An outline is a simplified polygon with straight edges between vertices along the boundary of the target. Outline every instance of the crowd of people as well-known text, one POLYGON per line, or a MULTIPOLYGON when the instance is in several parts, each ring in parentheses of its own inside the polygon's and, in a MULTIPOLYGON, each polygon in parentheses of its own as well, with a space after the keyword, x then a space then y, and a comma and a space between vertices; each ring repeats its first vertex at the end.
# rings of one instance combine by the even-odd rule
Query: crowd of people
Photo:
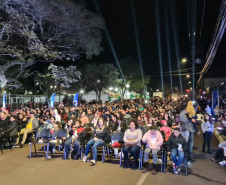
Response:
MULTIPOLYGON (((143 172, 151 171, 155 175, 158 170, 157 166, 158 156, 158 152, 163 148, 168 156, 172 158, 174 175, 180 173, 180 167, 185 157, 191 162, 195 161, 193 154, 193 137, 203 131, 203 141, 202 152, 212 154, 210 144, 212 135, 214 131, 214 123, 212 117, 214 117, 216 122, 219 122, 225 131, 226 108, 225 104, 218 106, 213 110, 209 112, 209 105, 203 107, 197 102, 195 104, 186 97, 182 97, 175 100, 166 97, 164 102, 162 98, 156 98, 150 99, 147 104, 141 99, 128 100, 100 103, 94 102, 84 103, 76 107, 74 106, 69 107, 61 105, 56 108, 48 108, 46 105, 40 108, 32 107, 22 107, 14 112, 10 112, 2 108, 0 123, 0 140, 6 139, 13 140, 15 145, 22 148, 26 143, 28 137, 34 130, 49 129, 52 135, 59 129, 67 129, 67 137, 63 138, 65 155, 64 158, 69 159, 79 159, 81 155, 81 143, 85 143, 84 155, 82 161, 87 162, 91 147, 92 149, 92 155, 90 161, 92 165, 95 165, 98 159, 98 147, 102 146, 107 143, 111 143, 115 157, 118 158, 119 152, 118 148, 122 147, 122 151, 124 157, 123 166, 125 168, 138 169, 140 149, 144 148, 143 172), (123 141, 111 141, 111 133, 124 133, 123 141), (197 120, 197 113, 204 113, 204 120, 197 120), (149 163, 150 152, 152 155, 152 163, 149 163), (74 146, 71 153, 71 146, 74 146), (199 123, 201 123, 201 127, 198 127, 199 123)), ((215 154, 213 161, 218 162, 225 161, 225 155, 226 146, 224 143, 220 145, 219 151, 215 154)), ((54 145, 51 150, 55 150, 54 145)))

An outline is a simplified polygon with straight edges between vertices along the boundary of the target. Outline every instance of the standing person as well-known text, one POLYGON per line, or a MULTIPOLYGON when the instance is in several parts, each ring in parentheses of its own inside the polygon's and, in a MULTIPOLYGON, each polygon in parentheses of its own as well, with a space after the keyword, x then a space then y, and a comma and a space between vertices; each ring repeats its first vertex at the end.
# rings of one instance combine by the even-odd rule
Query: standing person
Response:
POLYGON ((215 122, 218 122, 218 118, 220 114, 220 110, 218 104, 214 110, 213 110, 215 117, 215 122))
POLYGON ((208 104, 205 110, 207 114, 212 115, 212 110, 208 104))
POLYGON ((212 136, 214 129, 214 125, 213 125, 211 116, 207 115, 205 115, 205 117, 204 121, 201 126, 203 133, 203 143, 202 152, 205 153, 205 150, 207 144, 208 153, 211 154, 210 148, 210 144, 212 136))
POLYGON ((142 133, 142 132, 138 127, 137 122, 134 120, 133 119, 130 123, 130 128, 125 131, 124 137, 123 139, 125 143, 125 147, 123 149, 124 159, 123 168, 127 168, 129 167, 129 163, 128 154, 129 153, 133 156, 134 160, 134 162, 131 167, 133 169, 137 169, 138 165, 139 152, 141 147, 142 133))
POLYGON ((174 174, 178 174, 180 171, 180 165, 182 162, 183 161, 186 150, 187 149, 186 142, 183 136, 181 135, 180 130, 179 128, 175 128, 174 131, 170 137, 166 144, 166 149, 168 153, 169 156, 170 154, 174 163, 173 168, 174 174))
POLYGON ((144 154, 144 168, 145 168, 144 172, 146 172, 152 169, 152 174, 154 174, 154 176, 157 172, 157 166, 156 168, 157 160, 157 154, 160 149, 160 148, 163 143, 163 138, 160 132, 158 131, 157 126, 153 125, 152 125, 149 130, 149 131, 145 133, 142 139, 143 143, 146 143, 146 148, 144 154), (149 166, 148 168, 148 159, 150 152, 152 152, 153 158, 153 168, 149 166))

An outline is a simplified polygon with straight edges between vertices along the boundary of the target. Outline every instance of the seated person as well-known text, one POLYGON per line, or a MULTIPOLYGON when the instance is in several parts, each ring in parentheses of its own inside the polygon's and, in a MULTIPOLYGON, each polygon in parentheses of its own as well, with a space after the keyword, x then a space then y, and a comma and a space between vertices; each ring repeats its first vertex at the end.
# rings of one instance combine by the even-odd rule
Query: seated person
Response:
POLYGON ((165 120, 163 120, 161 121, 163 125, 160 129, 160 131, 164 131, 165 135, 165 141, 167 141, 171 135, 171 130, 169 126, 168 125, 167 121, 165 120))
POLYGON ((84 130, 83 126, 82 128, 81 125, 81 121, 79 120, 78 119, 75 123, 74 127, 72 128, 73 132, 73 134, 70 138, 69 137, 65 143, 65 149, 66 155, 66 159, 68 159, 68 156, 70 152, 70 147, 72 143, 74 145, 74 149, 71 155, 71 158, 74 159, 79 159, 79 155, 80 151, 81 140, 83 140, 83 134, 81 134, 84 130))
POLYGON ((171 155, 172 159, 174 163, 173 168, 174 174, 178 174, 178 173, 180 170, 180 165, 182 162, 184 158, 184 151, 186 151, 187 147, 186 142, 183 136, 181 135, 180 130, 179 128, 175 128, 174 131, 170 137, 166 144, 166 150, 168 151, 168 155, 171 155))
POLYGON ((160 149, 160 148, 163 143, 163 138, 161 134, 157 129, 157 126, 153 125, 152 125, 149 130, 150 131, 146 132, 142 139, 143 142, 146 143, 146 148, 144 154, 144 168, 145 168, 144 172, 146 172, 152 169, 152 174, 156 174, 157 172, 156 163, 157 165, 157 154, 160 149), (151 166, 148 167, 148 159, 150 152, 152 152, 153 158, 153 168, 149 167, 151 166))
POLYGON ((130 123, 130 129, 127 129, 125 132, 123 140, 125 142, 125 146, 123 149, 124 159, 123 168, 128 168, 129 166, 128 153, 129 153, 133 156, 134 160, 134 162, 131 167, 132 169, 136 169, 138 166, 138 162, 140 147, 141 149, 142 132, 138 127, 137 122, 134 120, 133 119, 130 123))
POLYGON ((217 162, 221 162, 225 160, 226 160, 226 141, 225 141, 219 144, 219 150, 215 153, 214 158, 211 158, 211 160, 212 160, 217 163, 217 162))
POLYGON ((15 117, 14 116, 10 116, 10 122, 7 129, 2 132, 2 137, 5 138, 10 138, 17 135, 18 133, 18 126, 15 120, 15 117))
POLYGON ((92 151, 93 149, 93 158, 90 162, 93 164, 91 165, 95 165, 97 160, 97 147, 98 147, 104 144, 104 140, 105 140, 107 136, 107 132, 108 128, 106 127, 105 126, 103 118, 99 118, 99 120, 97 126, 94 130, 91 138, 86 145, 85 151, 85 155, 83 159, 83 162, 85 162, 87 161, 87 157, 91 146, 93 146, 92 151))
MULTIPOLYGON (((23 138, 20 144, 21 149, 22 148, 24 144, 25 143, 27 138, 27 134, 33 132, 33 128, 34 129, 38 127, 38 121, 35 117, 33 112, 30 112, 30 116, 31 116, 25 128, 20 131, 20 135, 23 135, 23 138)), ((17 144, 19 143, 19 139, 18 137, 17 144)))
POLYGON ((1 119, 0 120, 0 138, 3 131, 4 133, 5 129, 6 131, 10 122, 10 118, 7 116, 5 111, 2 111, 0 114, 1 119))

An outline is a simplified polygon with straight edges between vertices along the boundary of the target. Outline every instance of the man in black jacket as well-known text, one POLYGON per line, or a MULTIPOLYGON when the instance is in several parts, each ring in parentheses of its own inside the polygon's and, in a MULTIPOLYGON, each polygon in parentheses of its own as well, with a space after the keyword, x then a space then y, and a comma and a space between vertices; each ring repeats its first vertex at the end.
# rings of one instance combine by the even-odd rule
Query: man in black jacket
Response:
POLYGON ((2 132, 2 137, 6 138, 10 138, 17 135, 18 133, 18 126, 16 122, 14 117, 12 115, 10 118, 10 122, 7 128, 7 129, 2 132))
POLYGON ((175 128, 174 131, 168 140, 166 144, 166 149, 168 153, 168 155, 171 155, 172 159, 175 164, 173 167, 174 174, 178 174, 178 173, 180 170, 180 165, 182 162, 184 158, 185 153, 187 149, 187 145, 185 140, 183 136, 181 135, 180 130, 179 128, 175 128))
POLYGON ((2 111, 0 114, 1 119, 0 122, 0 138, 2 135, 2 131, 3 133, 6 129, 7 130, 10 120, 9 117, 6 116, 6 112, 2 111))

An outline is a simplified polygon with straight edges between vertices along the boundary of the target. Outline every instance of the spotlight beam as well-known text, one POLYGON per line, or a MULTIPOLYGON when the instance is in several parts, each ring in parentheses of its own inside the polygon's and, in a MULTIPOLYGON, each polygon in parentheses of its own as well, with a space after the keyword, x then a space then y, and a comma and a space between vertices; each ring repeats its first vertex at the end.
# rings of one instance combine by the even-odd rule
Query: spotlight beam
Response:
POLYGON ((145 85, 144 81, 143 66, 142 57, 140 47, 139 36, 137 26, 135 11, 134 2, 133 0, 131 2, 131 7, 132 13, 133 23, 135 34, 136 43, 137 47, 138 57, 140 65, 140 69, 143 83, 144 87, 145 85))
POLYGON ((172 2, 172 7, 170 8, 171 10, 171 19, 172 25, 173 35, 174 41, 175 51, 177 63, 177 65, 179 72, 179 79, 181 94, 183 95, 182 79, 180 73, 181 68, 180 64, 179 49, 178 36, 176 28, 176 22, 174 12, 175 14, 175 8, 173 3, 172 2))
POLYGON ((165 2, 164 7, 164 14, 165 12, 164 16, 165 15, 164 19, 165 17, 166 31, 166 42, 167 48, 168 62, 170 74, 170 80, 171 90, 171 94, 173 94, 173 87, 172 78, 172 74, 171 59, 171 51, 169 37, 169 24, 167 14, 168 13, 167 10, 167 5, 165 2))
MULTIPOLYGON (((116 52, 113 44, 109 33, 107 28, 105 24, 104 29, 104 31, 109 44, 113 54, 115 60, 119 70, 124 82, 124 84, 127 84, 121 68, 116 52)), ((98 4, 96 0, 93 0, 95 7, 98 13, 102 18, 103 16, 100 9, 98 4)))
POLYGON ((157 40, 158 44, 157 42, 158 48, 159 63, 160 67, 161 79, 162 90, 163 96, 163 102, 164 100, 164 91, 163 76, 162 61, 162 55, 161 38, 160 27, 159 12, 159 5, 157 0, 155 3, 155 12, 156 24, 157 40))

